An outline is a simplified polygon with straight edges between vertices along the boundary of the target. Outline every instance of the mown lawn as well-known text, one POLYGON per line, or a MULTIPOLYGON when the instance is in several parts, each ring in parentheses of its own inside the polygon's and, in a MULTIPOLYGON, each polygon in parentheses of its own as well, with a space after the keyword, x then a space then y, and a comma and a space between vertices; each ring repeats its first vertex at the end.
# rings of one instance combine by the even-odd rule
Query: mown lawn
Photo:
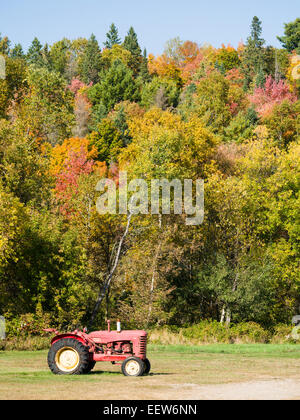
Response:
POLYGON ((150 345, 148 355, 152 365, 152 373, 148 376, 137 378, 126 378, 121 373, 120 366, 98 362, 95 369, 91 374, 83 376, 54 376, 49 370, 47 364, 47 351, 27 352, 0 352, 0 399, 99 399, 103 400, 134 399, 185 399, 189 398, 183 388, 190 384, 194 386, 231 383, 277 379, 300 379, 300 345, 285 344, 287 345, 219 345, 197 346, 172 346, 150 345))

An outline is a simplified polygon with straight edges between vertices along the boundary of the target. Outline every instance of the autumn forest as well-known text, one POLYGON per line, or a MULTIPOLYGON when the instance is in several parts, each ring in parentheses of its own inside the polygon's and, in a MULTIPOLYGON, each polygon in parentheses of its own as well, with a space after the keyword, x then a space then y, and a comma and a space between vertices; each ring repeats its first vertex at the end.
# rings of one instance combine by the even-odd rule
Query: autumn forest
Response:
POLYGON ((217 48, 203 42, 183 41, 179 38, 168 40, 163 55, 155 56, 142 49, 134 27, 130 28, 125 38, 121 40, 117 27, 112 24, 104 41, 93 36, 71 40, 65 38, 51 45, 43 45, 36 37, 25 53, 21 44, 13 45, 5 34, 0 35, 0 53, 5 59, 6 76, 0 82, 0 313, 6 317, 12 335, 23 325, 34 335, 47 326, 63 330, 78 327, 104 328, 106 319, 121 319, 126 328, 182 327, 208 320, 226 324, 255 323, 267 328, 290 323, 292 316, 298 314, 300 302, 299 253, 300 71, 300 19, 284 24, 278 34, 281 49, 267 45, 263 38, 263 22, 256 16, 249 23, 249 38, 235 47, 225 43, 217 48), (125 238, 128 219, 125 215, 98 214, 95 204, 99 195, 95 187, 101 178, 110 178, 118 184, 119 171, 127 171, 129 179, 205 180, 205 215, 203 225, 187 227, 184 215, 137 215, 132 218, 125 238), (119 250, 120 254, 112 278, 107 282, 119 250))

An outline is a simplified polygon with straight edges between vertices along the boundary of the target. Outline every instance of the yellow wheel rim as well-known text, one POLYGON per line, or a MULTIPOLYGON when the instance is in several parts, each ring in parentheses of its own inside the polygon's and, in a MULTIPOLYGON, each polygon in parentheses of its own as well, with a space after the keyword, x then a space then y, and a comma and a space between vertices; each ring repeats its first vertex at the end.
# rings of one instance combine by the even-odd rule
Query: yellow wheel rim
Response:
POLYGON ((132 360, 127 363, 125 367, 126 373, 131 376, 134 376, 138 374, 140 370, 140 366, 138 362, 134 360, 132 360))
POLYGON ((56 357, 56 363, 58 368, 63 372, 70 372, 76 369, 78 366, 80 362, 80 358, 78 352, 74 349, 70 347, 64 347, 57 352, 56 357))

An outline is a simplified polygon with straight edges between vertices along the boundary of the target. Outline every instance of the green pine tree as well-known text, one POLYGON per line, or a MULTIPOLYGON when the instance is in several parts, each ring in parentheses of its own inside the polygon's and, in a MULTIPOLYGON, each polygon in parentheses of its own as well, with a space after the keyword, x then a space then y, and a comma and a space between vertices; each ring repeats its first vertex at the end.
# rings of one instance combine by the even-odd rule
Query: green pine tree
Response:
POLYGON ((146 83, 151 81, 151 76, 149 72, 148 65, 148 61, 147 52, 145 48, 143 54, 143 55, 140 67, 140 71, 139 76, 145 84, 146 83))
POLYGON ((92 82, 92 83, 96 84, 99 80, 99 74, 101 67, 101 51, 97 40, 93 33, 88 41, 88 42, 84 52, 82 60, 80 64, 80 68, 79 69, 81 77, 84 82, 88 84, 92 82))
POLYGON ((300 54, 300 18, 298 18, 293 22, 291 22, 287 24, 285 24, 285 35, 281 37, 277 37, 278 39, 282 44, 284 48, 291 52, 295 50, 296 50, 297 54, 300 54))
POLYGON ((107 37, 107 39, 104 44, 105 48, 110 49, 114 46, 112 45, 117 45, 121 44, 121 40, 119 37, 118 30, 114 23, 112 23, 109 31, 106 35, 107 37))
POLYGON ((19 43, 14 46, 14 47, 11 51, 10 56, 13 58, 23 58, 25 57, 23 49, 20 43, 19 43))
POLYGON ((42 49, 42 45, 38 39, 39 38, 35 37, 29 49, 28 48, 27 57, 26 55, 27 60, 30 64, 43 65, 42 49))
POLYGON ((141 49, 139 45, 137 35, 133 27, 131 27, 128 32, 127 36, 125 37, 123 45, 125 49, 126 49, 131 52, 134 56, 136 56, 140 57, 142 53, 141 49))
POLYGON ((252 21, 251 28, 251 36, 247 39, 247 43, 243 55, 242 65, 242 69, 245 78, 244 83, 244 87, 246 91, 248 89, 251 82, 256 75, 265 67, 264 58, 264 52, 263 45, 265 44, 265 40, 261 38, 262 32, 262 23, 259 18, 255 16, 252 21))
POLYGON ((265 85, 266 79, 264 71, 263 72, 262 67, 257 74, 256 76, 255 83, 256 87, 263 87, 265 85))
POLYGON ((53 68, 53 62, 50 51, 49 52, 49 47, 47 43, 46 43, 44 47, 41 52, 42 56, 43 63, 44 65, 48 70, 52 70, 53 68))
POLYGON ((91 88, 89 92, 89 96, 94 105, 101 104, 105 107, 106 111, 108 112, 114 108, 115 104, 127 100, 134 102, 139 99, 138 94, 138 88, 133 76, 132 71, 127 67, 120 60, 116 60, 110 68, 101 76, 101 81, 91 88))
POLYGON ((123 47, 129 51, 132 55, 132 59, 130 63, 129 64, 135 75, 139 73, 142 61, 143 60, 141 47, 139 46, 138 39, 136 32, 135 32, 133 27, 132 26, 129 30, 127 35, 124 40, 123 47))

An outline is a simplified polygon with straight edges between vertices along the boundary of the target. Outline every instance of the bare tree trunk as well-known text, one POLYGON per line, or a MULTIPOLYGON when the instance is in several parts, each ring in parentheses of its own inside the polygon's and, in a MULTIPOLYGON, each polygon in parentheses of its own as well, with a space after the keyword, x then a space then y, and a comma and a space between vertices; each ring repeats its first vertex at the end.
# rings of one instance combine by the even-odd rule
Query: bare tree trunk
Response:
POLYGON ((230 309, 227 309, 226 316, 226 326, 229 326, 231 322, 231 313, 230 309))
POLYGON ((106 293, 106 319, 108 320, 110 316, 110 310, 109 312, 110 306, 110 289, 109 287, 106 293))
POLYGON ((222 309, 221 318, 220 323, 223 324, 225 319, 226 311, 226 306, 224 305, 222 309))
MULTIPOLYGON (((147 328, 149 325, 150 321, 152 312, 153 302, 153 297, 155 285, 155 279, 157 267, 157 263, 160 252, 162 246, 162 242, 161 240, 157 249, 153 264, 152 276, 150 290, 150 294, 149 307, 147 321, 147 328)), ((159 218, 159 227, 161 230, 162 224, 162 217, 160 213, 159 218)))
POLYGON ((88 328, 90 329, 94 322, 96 316, 109 288, 110 287, 113 276, 117 268, 119 261, 122 249, 123 244, 128 234, 132 216, 132 212, 128 216, 126 229, 120 241, 117 252, 115 260, 112 268, 106 279, 98 297, 92 316, 90 320, 88 328))
POLYGON ((157 250, 154 261, 153 268, 151 283, 150 292, 149 308, 148 313, 147 323, 147 327, 149 326, 151 315, 152 314, 153 298, 155 284, 155 280, 157 267, 157 262, 160 252, 162 243, 160 243, 157 250))

